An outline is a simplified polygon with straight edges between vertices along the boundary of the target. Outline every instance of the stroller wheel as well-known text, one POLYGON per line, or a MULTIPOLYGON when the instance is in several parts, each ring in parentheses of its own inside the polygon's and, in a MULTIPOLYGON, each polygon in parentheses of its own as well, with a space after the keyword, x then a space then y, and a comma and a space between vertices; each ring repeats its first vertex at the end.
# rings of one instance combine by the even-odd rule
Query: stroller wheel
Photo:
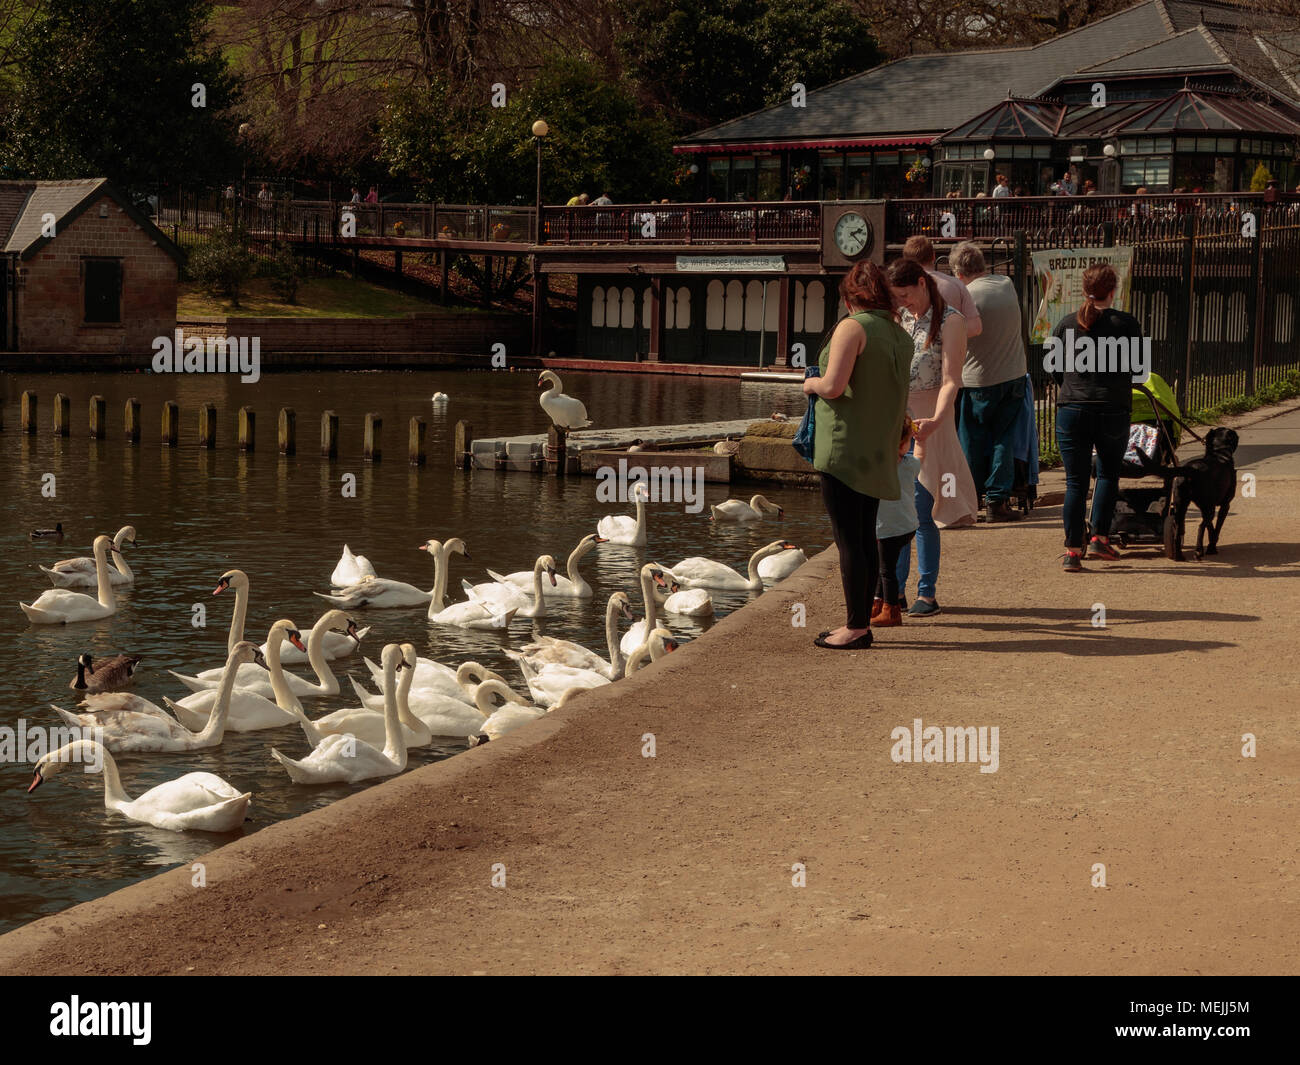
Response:
POLYGON ((1182 530, 1175 514, 1171 511, 1165 515, 1163 530, 1164 551, 1166 559, 1182 561, 1182 530))

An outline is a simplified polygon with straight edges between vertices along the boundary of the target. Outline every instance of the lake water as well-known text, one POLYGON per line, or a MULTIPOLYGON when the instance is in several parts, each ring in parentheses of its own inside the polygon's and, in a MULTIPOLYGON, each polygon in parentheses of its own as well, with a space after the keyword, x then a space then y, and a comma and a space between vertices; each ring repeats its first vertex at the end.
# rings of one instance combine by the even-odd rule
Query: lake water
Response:
MULTIPOLYGON (((416 546, 431 538, 463 537, 474 558, 453 560, 447 598, 460 600, 460 579, 485 580, 487 566, 502 572, 529 569, 539 553, 553 553, 562 568, 572 546, 603 514, 632 508, 596 501, 594 479, 452 469, 449 460, 455 420, 468 418, 480 436, 543 432, 549 422, 537 403, 536 374, 448 371, 269 375, 248 386, 231 377, 151 375, 0 375, 3 391, 0 475, 0 640, 7 668, 0 677, 0 725, 58 725, 50 703, 72 709, 77 654, 137 653, 145 658, 132 691, 158 703, 188 693, 166 670, 193 672, 223 663, 234 594, 210 595, 222 572, 242 568, 252 584, 246 636, 261 643, 272 620, 290 616, 305 633, 328 605, 311 594, 326 591, 343 542, 372 559, 379 575, 431 588, 434 566, 416 546), (93 537, 134 524, 140 543, 127 554, 137 578, 112 618, 63 626, 30 625, 18 607, 50 586, 36 565, 89 554, 93 537), (361 459, 362 418, 368 410, 384 416, 385 461, 370 465, 361 459), (285 459, 275 452, 275 416, 282 405, 297 412, 299 455, 285 459), (324 408, 341 415, 342 442, 337 462, 318 458, 318 423, 324 408), (406 424, 413 414, 427 419, 428 466, 412 469, 405 460, 406 424), (236 411, 243 404, 258 412, 258 451, 243 455, 234 448, 236 411), (181 406, 181 447, 165 449, 158 442, 161 404, 170 398, 181 406), (40 393, 40 433, 32 438, 18 433, 19 395, 26 388, 40 393), (218 449, 197 448, 197 407, 209 401, 218 407, 218 449), (86 402, 96 392, 108 401, 108 439, 94 442, 87 434, 86 402), (122 439, 122 406, 131 395, 142 401, 143 442, 129 447, 122 439), (73 436, 59 439, 51 432, 54 393, 71 396, 73 436), (60 522, 66 531, 63 543, 28 540, 28 530, 60 522), (194 603, 207 607, 207 628, 191 626, 194 603), (344 473, 356 474, 356 498, 342 497, 344 473), (438 390, 452 399, 438 411, 428 400, 438 390), (41 494, 46 473, 54 475, 54 499, 41 494)), ((198 857, 237 836, 166 832, 128 821, 102 806, 102 777, 71 768, 29 796, 30 764, 0 764, 0 932, 198 857)), ((677 504, 651 505, 647 549, 603 546, 583 563, 595 599, 552 602, 538 629, 603 650, 604 603, 613 590, 627 590, 641 612, 637 576, 641 564, 703 554, 741 570, 755 548, 782 535, 812 553, 830 542, 819 494, 805 489, 710 485, 706 501, 762 490, 785 507, 785 521, 719 526, 677 504)), ((802 413, 804 397, 791 385, 671 377, 564 373, 566 391, 583 398, 596 426, 626 426, 802 413)), ((189 753, 119 757, 124 789, 133 796, 188 771, 209 771, 254 794, 245 833, 313 809, 368 785, 308 787, 293 784, 269 752, 274 744, 296 758, 308 752, 301 730, 293 728, 228 734, 220 747, 189 753)), ((385 642, 410 640, 424 655, 453 665, 472 657, 498 670, 523 691, 522 678, 502 649, 526 642, 534 622, 519 619, 504 635, 436 626, 418 609, 357 611, 359 623, 374 625, 362 651, 376 661, 385 642)), ((333 664, 345 694, 303 702, 311 716, 356 703, 345 674, 370 682, 360 655, 333 664)), ((411 751, 412 767, 453 755, 466 747, 456 742, 411 751)), ((750 601, 751 593, 713 593, 718 617, 750 601)), ((708 623, 674 618, 673 628, 685 636, 701 636, 708 623)))

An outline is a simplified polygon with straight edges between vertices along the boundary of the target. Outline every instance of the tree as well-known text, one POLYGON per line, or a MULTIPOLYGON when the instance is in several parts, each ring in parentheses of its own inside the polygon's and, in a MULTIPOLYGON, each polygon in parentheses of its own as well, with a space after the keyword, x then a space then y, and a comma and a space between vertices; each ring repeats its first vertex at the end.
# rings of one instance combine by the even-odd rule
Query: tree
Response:
POLYGON ((10 173, 44 180, 103 175, 125 185, 159 181, 213 181, 228 173, 233 152, 234 122, 226 113, 237 91, 220 55, 206 44, 204 34, 210 7, 207 0, 63 0, 39 9, 28 21, 14 49, 10 77, 11 103, 6 113, 0 155, 10 173))
POLYGON ((622 0, 621 9, 626 25, 618 40, 630 70, 650 99, 670 112, 679 130, 714 124, 790 99, 795 82, 813 89, 877 65, 883 59, 872 38, 871 27, 842 0, 622 0))
POLYGON ((1264 163, 1259 162, 1252 176, 1250 184, 1250 191, 1255 192, 1260 192, 1265 191, 1269 182, 1274 180, 1274 176, 1264 163))

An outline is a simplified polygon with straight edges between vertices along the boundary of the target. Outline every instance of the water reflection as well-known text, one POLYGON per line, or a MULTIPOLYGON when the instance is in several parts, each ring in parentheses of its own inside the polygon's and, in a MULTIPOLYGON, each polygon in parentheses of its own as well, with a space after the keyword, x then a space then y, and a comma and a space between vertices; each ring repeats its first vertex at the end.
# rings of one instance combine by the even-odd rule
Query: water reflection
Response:
MULTIPOLYGON (((273 620, 287 615, 306 630, 328 606, 311 592, 325 590, 344 541, 371 559, 380 575, 431 588, 434 568, 416 546, 431 537, 463 536, 474 558, 452 561, 448 597, 461 599, 460 580, 484 581, 487 566, 502 572, 530 569, 537 554, 552 553, 561 562, 604 512, 633 509, 596 502, 595 481, 452 469, 450 451, 455 421, 468 417, 480 435, 545 431, 532 374, 440 373, 268 375, 255 385, 196 377, 12 375, 5 381, 0 496, 6 550, 0 554, 0 631, 8 667, 0 677, 0 725, 60 723, 48 704, 72 707, 76 655, 87 650, 100 656, 127 651, 145 656, 135 692, 160 704, 186 692, 167 670, 190 673, 222 662, 234 597, 210 595, 221 573, 238 566, 251 578, 247 635, 260 643, 273 620), (134 524, 140 541, 129 556, 138 584, 116 590, 120 611, 112 618, 66 626, 29 626, 17 606, 50 586, 36 566, 89 553, 92 538, 134 524), (361 456, 363 414, 380 411, 385 422, 384 461, 367 464, 361 456), (340 458, 333 463, 320 459, 316 426, 325 408, 341 415, 340 458), (426 419, 427 466, 413 469, 406 461, 404 428, 414 414, 426 419), (236 451, 235 411, 246 403, 260 414, 258 452, 236 451), (282 405, 297 410, 298 454, 287 458, 276 451, 275 423, 282 405), (44 402, 38 436, 17 432, 21 390, 36 389, 44 402), (58 390, 72 396, 72 437, 53 438, 49 398, 58 390), (106 397, 109 422, 106 440, 90 441, 84 418, 90 393, 106 397), (181 405, 181 435, 175 449, 160 444, 161 404, 170 398, 181 405), (217 450, 197 447, 198 407, 215 402, 219 421, 217 450), (142 442, 129 446, 122 433, 124 401, 133 394, 141 401, 142 442), (62 544, 27 539, 29 529, 61 521, 68 535, 62 544), (41 473, 57 477, 56 498, 41 497, 41 473), (344 498, 342 474, 356 474, 356 498, 344 498), (195 603, 206 609, 206 628, 193 625, 195 603), (434 409, 428 397, 446 391, 451 402, 434 409)), ((64 773, 27 797, 30 765, 0 765, 0 931, 111 890, 167 867, 187 864, 232 837, 164 833, 104 810, 100 777, 64 773)), ((520 684, 518 670, 502 652, 540 630, 604 651, 604 602, 615 589, 628 591, 640 613, 637 571, 647 560, 671 565, 692 554, 712 557, 743 572, 751 551, 780 535, 813 552, 829 540, 818 495, 804 490, 769 489, 787 510, 785 522, 719 526, 670 504, 650 505, 648 548, 603 547, 583 560, 594 601, 549 600, 547 618, 516 621, 505 635, 432 625, 421 610, 364 611, 365 653, 376 661, 385 641, 409 638, 424 655, 452 664, 473 657, 520 684)), ((327 804, 364 786, 295 787, 269 753, 273 745, 296 757, 307 752, 297 727, 228 736, 221 747, 205 751, 118 759, 124 787, 133 796, 190 771, 213 772, 254 796, 244 833, 327 804)), ((566 390, 582 397, 597 425, 630 425, 801 413, 805 401, 795 388, 721 381, 564 374, 566 390)), ((312 715, 355 704, 348 673, 370 686, 369 670, 357 656, 337 663, 342 695, 309 702, 312 715)), ((450 742, 410 753, 413 767, 454 755, 463 745, 450 742)), ((718 617, 749 601, 751 593, 714 593, 718 617)), ((714 619, 672 619, 682 636, 703 635, 714 619)), ((709 486, 707 501, 751 493, 743 487, 709 486)))

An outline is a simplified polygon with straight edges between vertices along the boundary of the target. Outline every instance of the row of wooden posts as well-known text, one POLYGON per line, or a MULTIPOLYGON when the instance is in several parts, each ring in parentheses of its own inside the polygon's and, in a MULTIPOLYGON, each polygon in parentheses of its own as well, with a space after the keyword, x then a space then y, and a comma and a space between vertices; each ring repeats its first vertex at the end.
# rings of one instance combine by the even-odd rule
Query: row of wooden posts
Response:
MULTIPOLYGON (((325 410, 320 417, 320 455, 329 459, 337 459, 340 433, 340 417, 335 411, 325 410)), ((379 462, 382 454, 381 444, 382 416, 372 412, 364 416, 363 456, 366 461, 379 462)), ((278 413, 278 450, 281 455, 296 455, 296 412, 285 406, 278 413)), ((425 465, 426 424, 423 418, 413 416, 408 424, 408 460, 411 465, 425 465)), ((198 443, 200 448, 215 449, 217 434, 217 412, 214 404, 205 404, 198 409, 198 443)), ((164 401, 161 414, 161 441, 164 446, 177 447, 180 433, 180 408, 174 401, 164 401)), ((237 419, 237 442, 240 451, 255 451, 256 412, 250 407, 239 408, 237 419)), ((105 439, 107 427, 106 399, 96 394, 89 400, 89 431, 92 439, 105 439)), ((30 435, 37 434, 38 395, 33 391, 24 391, 21 396, 20 432, 30 435)), ((124 432, 127 443, 138 444, 141 436, 141 405, 138 399, 130 398, 125 403, 124 432)), ((53 433, 63 437, 70 436, 70 398, 59 392, 54 399, 53 433)))

